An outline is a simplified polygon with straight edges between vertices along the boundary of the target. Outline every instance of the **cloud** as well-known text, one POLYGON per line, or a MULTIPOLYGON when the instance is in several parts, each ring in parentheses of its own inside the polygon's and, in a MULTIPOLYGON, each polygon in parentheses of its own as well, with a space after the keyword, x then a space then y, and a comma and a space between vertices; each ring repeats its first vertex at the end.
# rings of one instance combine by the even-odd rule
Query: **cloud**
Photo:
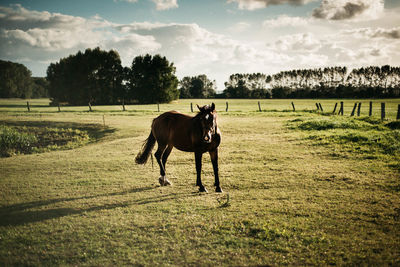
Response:
POLYGON ((277 49, 283 51, 315 51, 321 48, 321 41, 312 34, 310 33, 305 33, 303 34, 297 34, 284 36, 278 39, 275 43, 276 50, 277 49))
POLYGON ((228 30, 231 32, 235 33, 239 33, 243 32, 247 30, 251 27, 251 24, 246 22, 239 22, 230 27, 229 28, 228 30))
POLYGON ((397 40, 395 39, 400 39, 400 27, 397 27, 389 29, 379 28, 364 28, 348 30, 344 30, 342 33, 345 35, 349 35, 361 38, 369 38, 367 39, 375 38, 392 39, 397 40))
POLYGON ((362 20, 376 19, 383 13, 384 9, 384 4, 383 0, 323 0, 320 6, 312 11, 312 16, 319 19, 338 20, 351 20, 355 19, 362 20))
MULTIPOLYGON (((177 0, 149 0, 152 2, 156 4, 156 9, 161 11, 162 10, 166 10, 174 8, 178 8, 177 0)), ((114 2, 121 2, 136 3, 139 1, 137 0, 114 0, 114 2)))
POLYGON ((244 10, 254 10, 258 9, 265 8, 271 5, 280 5, 284 4, 297 5, 301 5, 306 4, 310 2, 317 1, 315 0, 227 0, 227 3, 236 3, 238 4, 238 8, 244 10))
POLYGON ((281 15, 274 19, 272 19, 266 20, 262 23, 263 27, 269 28, 288 27, 286 26, 294 27, 303 26, 307 25, 310 21, 310 19, 301 17, 292 17, 285 15, 281 15))
POLYGON ((156 9, 159 10, 165 10, 173 8, 177 8, 178 7, 177 0, 150 0, 156 4, 156 9))
POLYGON ((139 54, 148 52, 152 52, 160 48, 161 44, 157 43, 153 37, 132 33, 121 34, 117 35, 111 31, 114 24, 103 19, 97 15, 89 19, 55 13, 34 11, 23 8, 21 5, 14 5, 10 7, 0 7, 0 58, 16 61, 33 61, 46 62, 57 61, 62 57, 74 54, 78 51, 99 46, 103 49, 113 49, 119 51, 121 58, 124 63, 129 64, 133 57, 139 54))

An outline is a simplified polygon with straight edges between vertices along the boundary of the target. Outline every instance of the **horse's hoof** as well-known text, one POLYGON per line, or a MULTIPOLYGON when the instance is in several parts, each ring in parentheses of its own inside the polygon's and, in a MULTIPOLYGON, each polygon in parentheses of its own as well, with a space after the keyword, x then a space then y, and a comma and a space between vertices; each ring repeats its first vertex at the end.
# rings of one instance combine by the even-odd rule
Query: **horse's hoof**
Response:
POLYGON ((208 193, 207 189, 203 186, 199 188, 199 192, 203 192, 208 193))
POLYGON ((161 176, 160 178, 159 176, 159 182, 161 186, 166 186, 171 185, 171 183, 165 176, 161 176))
POLYGON ((223 192, 221 188, 219 186, 215 188, 217 189, 215 191, 218 193, 222 193, 223 192))

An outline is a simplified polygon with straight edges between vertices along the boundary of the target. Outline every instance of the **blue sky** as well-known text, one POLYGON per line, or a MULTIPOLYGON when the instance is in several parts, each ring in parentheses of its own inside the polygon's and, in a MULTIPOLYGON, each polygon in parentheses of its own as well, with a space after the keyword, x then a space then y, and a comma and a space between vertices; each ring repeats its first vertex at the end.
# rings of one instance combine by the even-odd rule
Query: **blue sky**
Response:
POLYGON ((400 66, 400 0, 200 0, 71 0, 67 1, 33 0, 16 1, 0 0, 0 59, 23 63, 30 68, 35 76, 45 76, 47 67, 50 63, 87 48, 100 47, 106 50, 114 49, 120 54, 123 65, 129 65, 135 56, 147 53, 164 55, 176 65, 178 78, 203 74, 217 81, 219 91, 223 90, 224 84, 232 73, 260 72, 271 74, 284 70, 303 68, 316 68, 330 66, 343 66, 354 67, 389 64, 400 66))

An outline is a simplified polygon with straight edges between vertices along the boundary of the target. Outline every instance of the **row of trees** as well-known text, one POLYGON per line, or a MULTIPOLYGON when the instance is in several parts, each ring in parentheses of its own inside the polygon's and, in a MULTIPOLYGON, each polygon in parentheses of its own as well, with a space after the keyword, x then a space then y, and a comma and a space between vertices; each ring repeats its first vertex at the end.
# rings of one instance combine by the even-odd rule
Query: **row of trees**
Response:
POLYGON ((24 65, 0 60, 0 97, 4 98, 15 97, 23 98, 40 97, 51 97, 53 104, 66 103, 70 105, 102 104, 135 103, 166 103, 178 98, 274 98, 361 97, 367 98, 380 97, 400 97, 400 67, 393 67, 389 66, 360 68, 349 71, 346 67, 337 67, 283 71, 273 75, 267 75, 262 73, 244 74, 233 74, 225 84, 225 90, 220 94, 216 94, 216 82, 208 79, 206 75, 188 76, 179 81, 175 75, 176 67, 165 58, 159 55, 152 56, 148 54, 134 58, 130 67, 122 67, 119 55, 115 50, 104 51, 99 48, 94 48, 66 57, 48 67, 46 79, 42 78, 31 78, 31 72, 24 65))
POLYGON ((31 71, 22 64, 14 63, 13 62, 0 60, 0 98, 35 98, 48 97, 47 89, 48 84, 45 78, 37 77, 32 77, 31 71))
POLYGON ((104 104, 131 103, 135 102, 142 103, 160 103, 169 102, 179 97, 178 84, 178 80, 175 74, 175 67, 165 57, 147 55, 134 58, 131 67, 122 67, 120 58, 117 52, 112 50, 108 52, 97 49, 86 49, 84 53, 80 51, 75 55, 70 56, 50 65, 47 70, 47 79, 49 82, 49 93, 53 103, 67 103, 71 105, 85 105, 89 103, 99 105, 104 104))
POLYGON ((393 67, 386 65, 381 67, 372 66, 370 67, 354 69, 349 72, 346 67, 337 67, 283 71, 273 75, 266 75, 261 73, 247 74, 234 74, 230 76, 229 81, 224 84, 226 88, 223 93, 222 97, 233 98, 312 98, 321 97, 325 98, 336 97, 361 97, 365 98, 382 97, 400 97, 400 67, 393 67))

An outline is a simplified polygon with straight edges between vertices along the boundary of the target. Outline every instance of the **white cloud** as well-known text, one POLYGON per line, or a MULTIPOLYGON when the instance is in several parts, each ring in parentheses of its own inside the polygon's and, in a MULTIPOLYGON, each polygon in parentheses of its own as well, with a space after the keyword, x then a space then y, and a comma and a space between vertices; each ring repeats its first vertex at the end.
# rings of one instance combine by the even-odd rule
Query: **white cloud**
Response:
POLYGON ((278 50, 287 51, 315 51, 321 48, 321 41, 312 34, 310 33, 305 33, 303 34, 297 34, 284 36, 280 38, 275 42, 275 46, 278 50))
POLYGON ((373 28, 369 27, 367 28, 361 28, 357 29, 345 30, 342 33, 345 35, 349 35, 360 38, 374 38, 393 39, 399 39, 400 41, 400 27, 390 28, 391 29, 379 28, 373 28))
POLYGON ((285 27, 289 26, 292 27, 305 26, 310 23, 311 19, 302 17, 293 17, 285 15, 281 15, 274 19, 265 20, 262 25, 267 28, 272 28, 285 27))
POLYGON ((241 33, 247 30, 251 27, 251 24, 246 22, 239 22, 234 25, 228 28, 230 29, 227 29, 231 32, 236 33, 241 33))
POLYGON ((250 10, 254 10, 269 7, 267 6, 274 5, 288 4, 295 5, 301 5, 306 4, 310 2, 317 1, 315 0, 227 0, 228 3, 237 3, 239 9, 250 10))
POLYGON ((313 10, 312 16, 316 18, 322 19, 337 20, 365 20, 376 19, 383 14, 384 8, 384 0, 323 0, 320 6, 313 10))
POLYGON ((178 7, 177 0, 150 0, 156 4, 156 9, 159 10, 165 10, 173 8, 177 8, 178 7))
MULTIPOLYGON (((174 8, 178 8, 178 5, 177 0, 149 0, 151 1, 156 5, 156 9, 159 10, 166 10, 174 8)), ((139 1, 137 0, 114 0, 114 2, 121 2, 136 3, 139 1)))

